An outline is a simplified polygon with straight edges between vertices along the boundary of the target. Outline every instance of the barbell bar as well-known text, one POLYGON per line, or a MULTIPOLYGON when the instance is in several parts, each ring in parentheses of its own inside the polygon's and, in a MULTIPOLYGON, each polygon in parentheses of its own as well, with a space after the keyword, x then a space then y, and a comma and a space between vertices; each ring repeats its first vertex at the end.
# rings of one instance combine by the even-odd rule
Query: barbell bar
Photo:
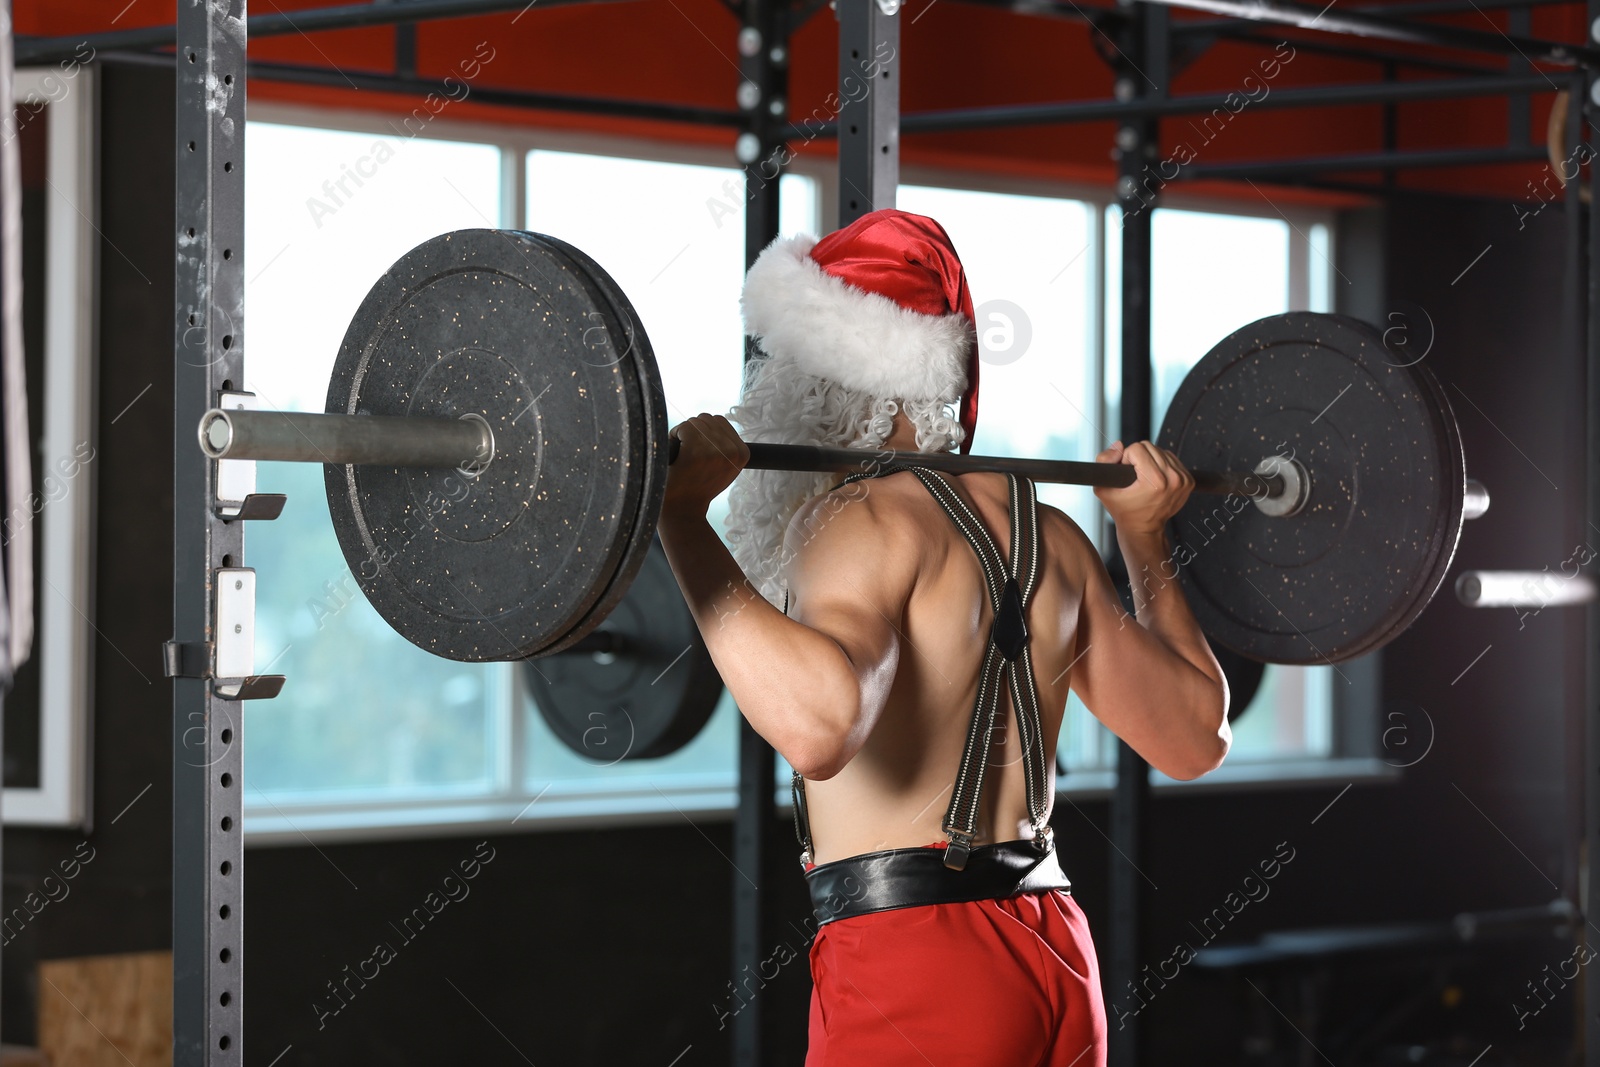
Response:
POLYGON ((215 408, 203 415, 199 433, 200 447, 211 459, 242 459, 343 464, 377 464, 398 467, 471 469, 486 465, 494 456, 493 430, 482 416, 473 412, 456 419, 399 416, 345 415, 215 408))
MULTIPOLYGON (((494 451, 493 434, 486 420, 475 414, 456 419, 421 417, 325 414, 213 408, 204 415, 199 430, 200 446, 210 458, 457 469, 474 475, 490 465, 494 451)), ((1135 481, 1131 465, 1059 460, 748 442, 750 469, 826 472, 872 465, 911 464, 956 474, 984 471, 1012 473, 1038 481, 1121 488, 1135 481)), ((1193 471, 1196 491, 1276 499, 1301 483, 1293 473, 1287 479, 1267 469, 1274 461, 1267 456, 1260 471, 1193 471)), ((669 463, 677 457, 676 439, 669 446, 669 463)))

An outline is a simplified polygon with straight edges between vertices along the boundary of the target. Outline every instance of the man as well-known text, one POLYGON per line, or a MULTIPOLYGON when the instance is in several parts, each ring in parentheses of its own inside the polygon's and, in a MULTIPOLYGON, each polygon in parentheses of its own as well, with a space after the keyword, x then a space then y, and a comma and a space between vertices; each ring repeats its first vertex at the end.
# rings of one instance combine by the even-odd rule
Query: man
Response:
POLYGON ((1164 528, 1194 484, 1177 457, 1147 442, 1115 443, 1097 459, 1133 465, 1135 484, 1095 492, 1111 515, 1134 583, 1135 617, 1128 617, 1091 542, 1065 513, 1035 503, 1030 482, 991 472, 951 476, 872 461, 877 450, 941 451, 969 445, 977 414, 977 361, 971 298, 959 258, 934 220, 890 209, 872 213, 819 241, 807 236, 776 240, 749 270, 743 297, 745 325, 764 353, 748 367, 741 403, 730 413, 750 439, 860 447, 867 466, 830 475, 744 471, 749 450, 727 419, 703 414, 681 424, 659 529, 668 557, 720 673, 748 721, 795 769, 796 828, 820 929, 809 953, 814 983, 807 1064, 1102 1067, 1107 1031, 1094 947, 1052 847, 1053 754, 1069 689, 1158 770, 1190 780, 1218 766, 1229 747, 1226 682, 1176 583, 1164 528), (732 483, 729 553, 705 519, 708 503, 732 483))

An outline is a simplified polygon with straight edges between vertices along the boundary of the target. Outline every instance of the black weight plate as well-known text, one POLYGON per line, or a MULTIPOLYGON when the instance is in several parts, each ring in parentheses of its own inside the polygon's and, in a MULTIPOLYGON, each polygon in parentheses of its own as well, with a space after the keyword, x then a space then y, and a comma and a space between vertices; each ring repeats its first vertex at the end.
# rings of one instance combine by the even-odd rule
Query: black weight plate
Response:
POLYGON ((643 329, 594 272, 530 233, 480 229, 441 234, 407 253, 374 285, 353 319, 336 361, 327 396, 329 412, 376 415, 484 416, 495 434, 496 458, 475 478, 450 470, 327 465, 325 479, 333 523, 347 562, 379 614, 398 632, 427 651, 459 661, 505 660, 543 654, 595 627, 624 592, 648 549, 664 487, 666 428, 659 379, 643 329), (627 352, 617 358, 608 337, 633 337, 627 352))
POLYGON ((1195 616, 1211 640, 1253 660, 1291 664, 1338 663, 1374 650, 1401 632, 1425 607, 1443 581, 1459 539, 1466 471, 1456 423, 1442 389, 1425 366, 1392 364, 1377 329, 1347 316, 1295 312, 1261 319, 1231 334, 1200 360, 1178 388, 1161 430, 1160 442, 1192 469, 1250 470, 1271 454, 1294 456, 1310 472, 1311 494, 1300 514, 1278 518, 1261 513, 1247 498, 1195 493, 1170 524, 1176 564, 1195 616))
POLYGON ((581 250, 550 235, 526 232, 522 235, 540 242, 585 273, 610 306, 611 317, 595 317, 582 338, 586 361, 601 365, 630 362, 640 384, 639 393, 645 424, 652 427, 655 440, 662 443, 646 450, 643 482, 644 488, 627 560, 594 609, 571 631, 539 654, 558 652, 586 635, 600 623, 626 593, 646 556, 650 540, 654 536, 665 486, 668 458, 666 401, 658 367, 647 335, 634 307, 609 274, 581 250))
POLYGON ((556 736, 576 753, 601 763, 666 756, 682 747, 700 733, 719 700, 723 686, 658 542, 653 545, 629 591, 610 614, 601 630, 623 644, 617 653, 566 652, 526 662, 523 672, 531 699, 556 736))
POLYGON ((1229 691, 1228 721, 1235 721, 1250 705, 1258 691, 1266 668, 1261 661, 1249 658, 1211 641, 1211 649, 1227 680, 1229 691))
POLYGON ((650 554, 650 541, 654 536, 667 484, 667 397, 661 385, 661 373, 647 333, 632 304, 611 275, 584 252, 556 237, 524 231, 517 234, 547 247, 553 255, 585 277, 611 314, 591 314, 579 341, 584 362, 591 366, 628 365, 637 377, 643 426, 651 427, 651 446, 645 450, 638 517, 621 568, 585 618, 561 638, 537 653, 546 656, 572 645, 597 627, 628 593, 636 574, 650 554))

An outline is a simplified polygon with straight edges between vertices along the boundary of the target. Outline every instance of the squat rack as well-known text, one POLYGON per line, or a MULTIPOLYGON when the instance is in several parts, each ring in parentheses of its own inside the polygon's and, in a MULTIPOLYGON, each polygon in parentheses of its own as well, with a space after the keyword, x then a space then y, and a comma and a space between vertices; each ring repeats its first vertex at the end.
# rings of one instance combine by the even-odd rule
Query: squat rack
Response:
MULTIPOLYGON (((823 6, 823 0, 722 0, 741 22, 736 42, 742 81, 734 109, 474 86, 475 100, 495 105, 727 128, 746 179, 746 266, 778 233, 778 180, 796 141, 838 138, 840 226, 895 198, 900 134, 1116 120, 1117 196, 1122 211, 1120 436, 1126 441, 1150 437, 1150 211, 1171 181, 1250 177, 1373 192, 1384 187, 1342 183, 1324 175, 1544 160, 1547 148, 1529 143, 1528 98, 1557 84, 1532 63, 1571 68, 1553 75, 1572 93, 1565 142, 1571 159, 1600 105, 1594 98, 1597 48, 1529 38, 1529 10, 1564 0, 1413 0, 1377 5, 1311 6, 1289 0, 1116 0, 1115 7, 1084 7, 1069 0, 961 0, 968 3, 1085 23, 1116 77, 1114 97, 899 114, 900 0, 838 0, 840 107, 837 116, 791 121, 788 100, 789 37, 823 6), (1379 64, 1383 81, 1279 89, 1251 107, 1265 109, 1384 103, 1388 114, 1382 151, 1338 156, 1183 165, 1170 177, 1158 173, 1158 119, 1226 108, 1224 94, 1172 94, 1171 77, 1217 40, 1271 43, 1253 22, 1327 32, 1340 40, 1295 40, 1296 48, 1379 64), (1507 145, 1405 151, 1395 148, 1393 109, 1400 102, 1504 95, 1514 104, 1507 145), (1509 35, 1417 21, 1429 15, 1507 10, 1509 35), (1510 59, 1504 68, 1344 40, 1364 37, 1510 59), (846 81, 870 62, 873 91, 854 99, 846 81), (1171 7, 1209 11, 1223 18, 1174 23, 1171 7), (1452 76, 1400 82, 1400 69, 1428 70, 1452 76)), ((222 395, 243 389, 243 156, 246 78, 422 95, 447 87, 416 72, 416 27, 421 22, 530 9, 526 0, 380 0, 247 16, 245 0, 180 4, 177 25, 15 41, 17 67, 73 57, 86 42, 101 61, 174 65, 177 76, 174 639, 166 645, 167 672, 174 679, 173 736, 174 1065, 242 1063, 242 967, 241 700, 276 693, 273 682, 252 675, 248 653, 230 642, 230 624, 253 617, 253 577, 244 565, 242 527, 251 514, 225 511, 215 466, 195 447, 191 429, 222 395), (394 70, 343 73, 300 64, 246 62, 248 38, 382 25, 397 26, 394 70)), ((1566 299, 1587 385, 1572 401, 1587 425, 1586 519, 1600 528, 1600 298, 1591 264, 1600 253, 1600 213, 1584 209, 1577 180, 1567 183, 1566 299)), ((1149 768, 1121 743, 1110 839, 1127 861, 1111 865, 1112 910, 1105 987, 1119 991, 1138 975, 1145 901, 1135 869, 1142 855, 1149 768)), ((774 751, 741 719, 734 866, 766 874, 776 866, 763 837, 774 825, 774 751)), ((1587 617, 1585 837, 1592 851, 1600 845, 1600 606, 1590 604, 1587 617)), ((754 881, 734 877, 733 975, 760 965, 763 907, 754 881)), ((733 1019, 733 1061, 743 1067, 760 1064, 761 1004, 754 999, 733 1019)), ((1600 982, 1584 991, 1586 1063, 1600 1067, 1600 982)), ((1141 1062, 1138 1023, 1117 1032, 1110 1062, 1125 1067, 1141 1062)), ((1600 915, 1600 879, 1589 879, 1585 913, 1600 915)), ((1600 28, 1600 0, 1584 0, 1591 33, 1600 28)), ((540 0, 540 9, 603 0, 540 0)), ((1600 204, 1600 166, 1588 181, 1600 204)))

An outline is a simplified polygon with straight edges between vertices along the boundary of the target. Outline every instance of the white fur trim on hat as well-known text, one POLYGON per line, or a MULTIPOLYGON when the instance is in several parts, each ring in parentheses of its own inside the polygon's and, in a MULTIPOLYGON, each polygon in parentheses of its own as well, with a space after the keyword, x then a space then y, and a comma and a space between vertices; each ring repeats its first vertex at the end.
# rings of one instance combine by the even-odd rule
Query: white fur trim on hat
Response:
POLYGON ((935 317, 908 310, 883 295, 867 292, 824 272, 809 253, 818 238, 802 234, 774 240, 760 255, 747 274, 741 301, 745 330, 771 358, 791 360, 807 373, 880 397, 919 401, 958 401, 966 386, 968 357, 976 337, 972 324, 958 312, 935 317))

